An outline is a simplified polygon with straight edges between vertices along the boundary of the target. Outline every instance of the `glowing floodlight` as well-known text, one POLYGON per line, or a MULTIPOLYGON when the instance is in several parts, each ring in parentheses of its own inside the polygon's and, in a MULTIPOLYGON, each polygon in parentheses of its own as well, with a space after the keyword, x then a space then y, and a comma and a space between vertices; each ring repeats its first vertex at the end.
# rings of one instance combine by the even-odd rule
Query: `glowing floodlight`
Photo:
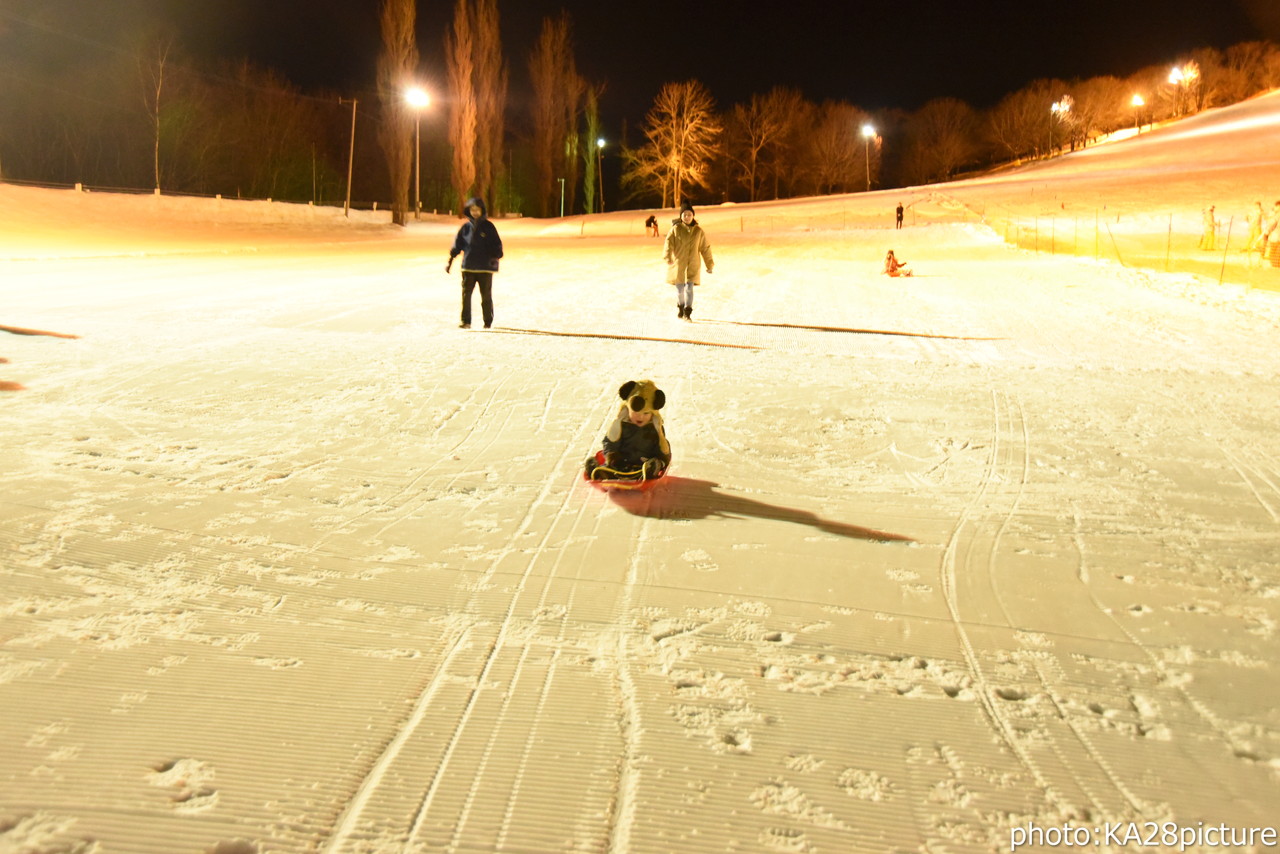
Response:
POLYGON ((408 104, 417 109, 421 109, 430 105, 430 97, 428 93, 420 87, 411 87, 405 91, 405 98, 408 104))

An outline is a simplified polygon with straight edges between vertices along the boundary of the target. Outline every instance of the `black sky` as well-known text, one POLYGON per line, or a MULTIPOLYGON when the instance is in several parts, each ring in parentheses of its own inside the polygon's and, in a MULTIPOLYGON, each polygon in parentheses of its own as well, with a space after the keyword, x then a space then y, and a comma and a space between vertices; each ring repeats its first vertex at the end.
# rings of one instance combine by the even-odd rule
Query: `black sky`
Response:
MULTIPOLYGON (((781 84, 798 88, 811 100, 839 99, 867 109, 915 109, 931 98, 950 95, 982 109, 1036 79, 1127 75, 1146 66, 1171 63, 1194 47, 1223 47, 1264 37, 1280 42, 1280 0, 1020 0, 849 0, 760 3, 686 0, 498 0, 513 99, 527 94, 527 58, 543 18, 565 9, 573 16, 578 67, 589 80, 608 84, 602 108, 606 118, 639 124, 663 82, 695 78, 706 84, 722 109, 781 84)), ((184 51, 200 58, 247 58, 274 69, 305 90, 372 92, 378 48, 377 0, 75 0, 78 8, 101 7, 103 12, 136 4, 175 28, 184 51)), ((443 90, 442 38, 452 15, 454 0, 419 0, 419 39, 426 73, 443 90)))

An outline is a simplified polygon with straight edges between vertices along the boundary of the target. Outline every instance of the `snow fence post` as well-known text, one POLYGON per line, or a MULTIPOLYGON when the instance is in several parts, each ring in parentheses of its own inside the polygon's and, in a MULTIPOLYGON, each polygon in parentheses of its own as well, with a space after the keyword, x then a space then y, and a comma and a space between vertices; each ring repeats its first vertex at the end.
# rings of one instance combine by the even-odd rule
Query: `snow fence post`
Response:
POLYGON ((1225 272, 1225 268, 1230 241, 1231 232, 1234 220, 1234 215, 1232 215, 1229 220, 1228 228, 1225 241, 1219 279, 1220 287, 1223 283, 1225 272))

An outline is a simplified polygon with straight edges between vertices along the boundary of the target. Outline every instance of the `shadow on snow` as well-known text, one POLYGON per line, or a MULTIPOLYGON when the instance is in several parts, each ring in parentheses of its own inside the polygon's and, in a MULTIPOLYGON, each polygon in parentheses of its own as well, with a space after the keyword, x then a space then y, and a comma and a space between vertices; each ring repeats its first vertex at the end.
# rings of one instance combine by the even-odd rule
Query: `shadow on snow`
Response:
POLYGON ((809 511, 775 505, 718 491, 720 485, 710 481, 667 475, 651 492, 611 492, 607 495, 619 507, 632 515, 660 519, 755 518, 805 525, 836 536, 879 542, 916 542, 911 537, 824 518, 809 511))
POLYGON ((703 323, 771 328, 792 329, 836 333, 895 336, 940 339, 982 341, 1005 340, 997 337, 965 336, 902 331, 792 324, 786 323, 774 323, 705 319, 703 323))

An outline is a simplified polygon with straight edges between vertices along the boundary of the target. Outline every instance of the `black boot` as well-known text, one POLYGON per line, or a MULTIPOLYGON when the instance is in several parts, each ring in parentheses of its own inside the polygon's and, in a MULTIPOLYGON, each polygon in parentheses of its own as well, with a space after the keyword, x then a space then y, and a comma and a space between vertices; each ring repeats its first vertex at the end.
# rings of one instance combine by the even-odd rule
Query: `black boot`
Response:
POLYGON ((684 309, 683 318, 688 321, 691 321, 692 311, 692 307, 687 305, 684 309))
POLYGON ((685 314, 685 307, 678 304, 677 308, 678 310, 678 318, 684 318, 685 314))

